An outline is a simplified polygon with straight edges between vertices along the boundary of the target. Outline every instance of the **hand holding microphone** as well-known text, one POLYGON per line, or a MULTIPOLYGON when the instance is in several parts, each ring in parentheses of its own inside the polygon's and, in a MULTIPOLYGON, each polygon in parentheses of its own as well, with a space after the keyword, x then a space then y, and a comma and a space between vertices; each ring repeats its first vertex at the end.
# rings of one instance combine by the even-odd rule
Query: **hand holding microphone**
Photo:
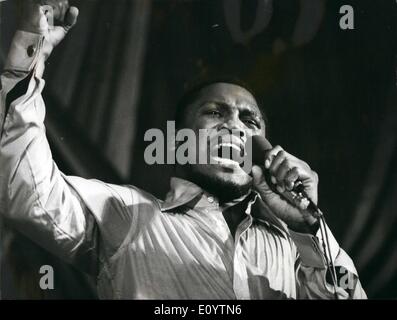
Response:
POLYGON ((287 223, 291 229, 300 232, 312 232, 311 227, 317 223, 319 212, 316 205, 318 197, 317 189, 318 185, 318 177, 308 164, 285 151, 280 146, 272 147, 270 143, 262 136, 254 136, 252 139, 252 162, 255 164, 252 169, 252 174, 255 187, 260 194, 262 198, 279 217, 287 223))

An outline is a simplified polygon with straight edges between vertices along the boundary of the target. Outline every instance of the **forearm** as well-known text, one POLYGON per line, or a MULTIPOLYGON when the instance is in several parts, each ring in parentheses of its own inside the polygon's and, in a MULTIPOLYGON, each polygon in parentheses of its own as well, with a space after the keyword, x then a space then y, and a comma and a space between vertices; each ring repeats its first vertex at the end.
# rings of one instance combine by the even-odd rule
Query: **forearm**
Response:
MULTIPOLYGON (((2 172, 0 178, 0 207, 4 213, 15 195, 12 185, 16 178, 28 179, 29 170, 25 164, 29 164, 28 151, 44 152, 48 155, 47 147, 44 130, 44 119, 45 109, 41 94, 45 82, 35 75, 36 68, 40 57, 40 47, 42 43, 42 37, 35 34, 17 31, 11 46, 4 72, 1 76, 1 98, 0 102, 1 124, 0 157, 2 172), (34 45, 35 53, 28 52, 34 45), (41 141, 41 145, 33 142, 41 141)), ((48 159, 42 168, 49 164, 48 159)))
MULTIPOLYGON (((96 180, 90 180, 63 175, 54 163, 45 133, 44 121, 45 115, 45 106, 41 93, 45 83, 41 77, 45 57, 40 46, 41 37, 37 35, 37 55, 18 64, 19 57, 25 57, 23 52, 31 43, 31 34, 19 33, 22 37, 15 40, 21 45, 13 44, 17 50, 11 51, 7 70, 3 73, 0 109, 5 116, 2 125, 2 135, 0 141, 0 214, 9 220, 13 225, 27 236, 54 254, 88 271, 97 273, 98 253, 109 257, 116 252, 129 231, 133 216, 128 207, 141 198, 137 192, 133 192, 128 188, 110 185, 96 180), (100 234, 102 245, 99 251, 98 243, 100 234), (112 224, 104 224, 111 217, 112 224), (22 90, 21 95, 16 94, 22 90)), ((45 40, 41 43, 45 46, 45 40)))
POLYGON ((43 37, 39 35, 25 32, 17 32, 10 50, 5 70, 1 78, 2 86, 0 108, 2 117, 0 147, 0 211, 3 217, 8 220, 18 229, 47 249, 70 262, 75 259, 77 252, 82 253, 84 249, 83 243, 87 243, 93 237, 85 232, 92 229, 87 226, 93 222, 80 202, 78 197, 64 180, 61 173, 53 161, 49 145, 45 133, 44 121, 45 115, 45 105, 41 95, 44 85, 44 81, 41 77, 44 64, 44 58, 42 54, 43 37), (30 50, 31 45, 35 47, 33 55, 30 50))

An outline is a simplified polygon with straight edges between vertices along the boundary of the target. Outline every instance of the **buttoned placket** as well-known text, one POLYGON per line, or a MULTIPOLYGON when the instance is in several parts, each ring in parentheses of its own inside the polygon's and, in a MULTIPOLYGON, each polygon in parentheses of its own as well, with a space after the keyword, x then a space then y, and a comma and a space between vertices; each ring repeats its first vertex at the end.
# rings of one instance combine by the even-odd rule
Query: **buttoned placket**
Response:
MULTIPOLYGON (((246 267, 243 261, 242 252, 242 243, 243 239, 242 237, 247 231, 251 227, 253 219, 250 212, 246 212, 247 215, 243 221, 238 225, 236 232, 234 244, 233 265, 233 287, 235 295, 237 299, 250 299, 250 295, 248 283, 248 277, 246 267)), ((249 206, 250 209, 250 203, 249 206)))
POLYGON ((203 201, 205 205, 204 209, 199 210, 205 213, 206 219, 210 223, 209 227, 209 231, 215 235, 219 239, 223 242, 222 243, 228 247, 230 246, 229 242, 233 243, 232 239, 233 239, 232 235, 220 209, 219 203, 213 196, 204 194, 203 197, 203 201))
POLYGON ((224 263, 232 281, 234 294, 237 299, 249 299, 250 297, 247 272, 242 255, 242 246, 243 236, 251 226, 254 218, 251 215, 251 206, 256 201, 256 197, 249 202, 246 211, 245 210, 246 216, 237 228, 234 240, 226 221, 220 208, 218 201, 212 196, 204 193, 194 209, 204 214, 205 218, 202 222, 206 221, 203 227, 223 244, 224 248, 225 257, 228 257, 224 263))
MULTIPOLYGON (((253 221, 251 214, 251 208, 253 204, 257 199, 257 194, 252 200, 250 200, 245 211, 246 216, 241 222, 238 226, 236 230, 235 238, 231 245, 232 247, 227 246, 226 250, 231 253, 231 260, 232 266, 227 266, 231 274, 231 278, 233 283, 233 289, 236 299, 250 299, 250 294, 248 282, 248 277, 246 268, 242 254, 242 246, 243 236, 248 230, 251 226, 253 221)), ((220 209, 219 211, 219 206, 212 196, 208 196, 206 200, 210 203, 215 203, 218 210, 218 214, 220 215, 220 219, 218 219, 217 223, 223 222, 223 230, 227 230, 229 238, 233 239, 233 237, 220 209)), ((230 242, 227 243, 230 245, 230 242)))

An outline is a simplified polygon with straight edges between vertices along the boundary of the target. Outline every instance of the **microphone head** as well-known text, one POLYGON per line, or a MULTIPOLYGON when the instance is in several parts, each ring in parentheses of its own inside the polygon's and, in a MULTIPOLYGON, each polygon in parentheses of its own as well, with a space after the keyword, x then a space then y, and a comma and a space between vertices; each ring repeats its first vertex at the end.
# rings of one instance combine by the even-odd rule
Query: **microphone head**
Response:
POLYGON ((254 135, 256 136, 252 136, 252 162, 255 164, 262 166, 264 165, 265 158, 265 154, 268 150, 272 149, 272 146, 270 142, 264 137, 259 135, 254 135))

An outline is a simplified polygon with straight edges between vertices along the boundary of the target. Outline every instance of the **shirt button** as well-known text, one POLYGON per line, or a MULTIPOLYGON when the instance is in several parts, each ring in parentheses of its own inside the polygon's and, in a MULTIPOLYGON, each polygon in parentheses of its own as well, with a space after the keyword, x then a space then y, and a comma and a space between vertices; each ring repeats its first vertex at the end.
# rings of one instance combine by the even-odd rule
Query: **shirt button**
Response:
POLYGON ((208 199, 207 199, 209 203, 213 203, 214 202, 214 198, 212 197, 208 197, 208 199))
POLYGON ((34 45, 30 45, 29 47, 28 45, 27 52, 28 56, 31 57, 34 55, 35 51, 35 47, 34 45))

